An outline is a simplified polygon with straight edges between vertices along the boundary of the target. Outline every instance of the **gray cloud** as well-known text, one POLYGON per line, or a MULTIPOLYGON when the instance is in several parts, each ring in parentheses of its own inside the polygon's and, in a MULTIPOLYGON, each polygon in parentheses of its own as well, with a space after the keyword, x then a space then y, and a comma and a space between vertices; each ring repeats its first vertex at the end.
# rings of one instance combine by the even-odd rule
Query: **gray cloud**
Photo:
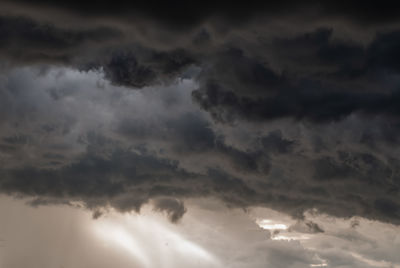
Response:
POLYGON ((12 17, 0 16, 0 36, 3 41, 0 47, 0 56, 4 59, 9 59, 12 63, 23 64, 39 62, 47 62, 72 64, 74 60, 74 55, 77 50, 87 50, 87 46, 94 47, 99 47, 95 44, 111 42, 114 39, 122 37, 122 33, 116 29, 108 27, 98 27, 86 29, 71 29, 59 28, 49 23, 40 22, 24 17, 12 17))
POLYGON ((231 3, 171 1, 155 5, 154 1, 99 1, 95 5, 82 1, 7 1, 0 2, 0 127, 0 192, 3 196, 1 225, 9 228, 4 241, 11 250, 0 256, 5 266, 26 266, 25 262, 54 267, 62 263, 44 261, 50 255, 64 255, 64 245, 74 246, 72 266, 131 266, 141 261, 149 267, 175 264, 180 267, 308 267, 315 265, 334 267, 397 267, 399 262, 397 229, 400 222, 399 100, 399 63, 398 48, 400 44, 398 9, 385 1, 373 4, 348 1, 344 4, 333 1, 300 3, 296 1, 231 3), (85 258, 74 258, 88 249, 82 241, 90 236, 89 232, 78 236, 67 241, 57 233, 66 222, 72 207, 79 208, 80 218, 88 209, 95 221, 84 220, 88 227, 107 222, 121 229, 128 241, 134 232, 144 255, 133 264, 131 259, 100 254, 109 250, 97 248, 85 258), (45 223, 42 231, 41 220, 53 204, 61 216, 45 223), (195 264, 189 253, 181 254, 180 243, 202 261, 195 264), (34 208, 18 207, 24 213, 11 213, 15 204, 24 202, 34 208), (130 212, 143 213, 144 222, 136 222, 130 212), (37 240, 53 242, 32 247, 32 242, 37 240), (261 221, 272 223, 269 227, 256 226, 261 221), (21 224, 7 224, 8 216, 21 224), (19 199, 9 207, 9 196, 19 199), (20 260, 24 250, 32 255, 20 260), (119 217, 119 225, 112 222, 113 217, 119 217), (199 243, 191 244, 184 236, 199 243))
MULTIPOLYGON (((397 27, 392 20, 375 20, 361 31, 357 28, 368 8, 344 14, 326 11, 334 3, 322 6, 319 14, 329 15, 327 20, 317 15, 311 22, 300 19, 314 10, 309 6, 295 16, 294 9, 266 19, 267 9, 250 7, 248 15, 235 19, 235 8, 209 13, 207 8, 197 17, 175 30, 171 29, 182 17, 170 20, 140 7, 137 19, 128 19, 123 9, 117 8, 106 15, 100 6, 85 14, 92 20, 87 20, 77 10, 78 4, 68 3, 56 7, 44 2, 35 7, 21 1, 15 4, 7 3, 15 11, 0 18, 0 34, 6 40, 0 47, 0 55, 4 60, 0 94, 1 150, 1 192, 38 198, 35 203, 81 201, 94 210, 109 205, 121 211, 137 210, 151 199, 163 198, 182 199, 203 196, 218 197, 230 206, 246 207, 259 205, 268 206, 300 218, 305 210, 314 208, 338 217, 360 216, 395 223, 399 222, 398 175, 398 155, 395 149, 398 142, 398 68, 396 51, 399 41, 397 27), (64 17, 50 16, 47 20, 34 10, 42 10, 64 13, 64 17), (68 19, 79 22, 86 21, 83 27, 68 23, 68 19)), ((281 5, 271 5, 281 11, 281 5)))
POLYGON ((391 59, 395 58, 390 49, 380 50, 381 44, 388 44, 389 48, 397 46, 397 31, 376 35, 375 39, 365 48, 364 44, 332 38, 334 30, 323 28, 290 38, 280 37, 268 39, 261 49, 250 40, 241 47, 225 48, 215 56, 215 61, 209 70, 205 69, 200 79, 201 85, 199 89, 193 92, 193 98, 204 109, 208 111, 219 121, 228 122, 240 118, 244 120, 265 121, 287 117, 296 120, 306 120, 320 122, 341 120, 353 113, 359 113, 367 116, 380 115, 398 117, 398 89, 395 83, 397 79, 397 70, 391 59), (250 47, 254 47, 254 53, 250 47))
MULTIPOLYGON (((338 217, 351 217, 355 215, 395 223, 399 222, 397 193, 399 168, 395 147, 396 141, 383 139, 383 127, 371 132, 371 126, 380 125, 379 121, 368 121, 356 116, 328 125, 294 123, 290 121, 279 121, 274 124, 262 126, 258 123, 227 125, 215 123, 208 114, 190 103, 191 93, 197 87, 193 80, 178 81, 167 87, 156 87, 135 91, 112 85, 103 78, 101 72, 80 72, 64 69, 42 73, 29 69, 19 69, 9 73, 0 92, 5 96, 3 106, 13 112, 2 120, 3 136, 1 140, 2 169, 0 178, 1 192, 9 194, 34 198, 31 205, 54 204, 68 204, 78 200, 96 212, 109 205, 122 212, 138 210, 150 200, 157 200, 159 208, 170 207, 168 200, 184 200, 196 197, 213 197, 223 201, 227 206, 246 208, 254 206, 270 207, 301 219, 305 211, 314 208, 338 217), (370 142, 364 142, 368 133, 370 142)), ((164 209, 174 220, 183 214, 183 204, 176 209, 164 209)), ((386 130, 390 134, 396 129, 386 130)))
POLYGON ((184 206, 183 202, 175 199, 165 198, 159 198, 154 201, 154 209, 160 211, 166 212, 168 216, 169 219, 173 222, 177 222, 185 214, 186 210, 185 206, 184 206))

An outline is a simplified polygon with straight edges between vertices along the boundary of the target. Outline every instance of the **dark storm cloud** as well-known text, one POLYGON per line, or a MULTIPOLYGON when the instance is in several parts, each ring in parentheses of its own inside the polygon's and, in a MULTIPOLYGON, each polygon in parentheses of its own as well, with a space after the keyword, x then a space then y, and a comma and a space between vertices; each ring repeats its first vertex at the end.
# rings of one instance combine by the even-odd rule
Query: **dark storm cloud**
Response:
MULTIPOLYGON (((399 224, 399 160, 395 149, 398 144, 400 102, 398 50, 400 43, 396 8, 381 2, 375 7, 368 3, 358 6, 354 0, 344 4, 332 2, 302 4, 292 1, 229 4, 197 2, 155 4, 123 1, 101 2, 94 5, 83 2, 66 1, 55 4, 50 1, 5 1, 1 5, 8 8, 11 14, 0 16, 0 55, 6 66, 33 66, 51 63, 69 70, 46 76, 54 66, 47 66, 37 77, 28 71, 13 74, 5 73, 1 84, 0 117, 3 136, 0 142, 1 164, 0 191, 8 194, 34 197, 33 205, 82 201, 98 216, 103 206, 111 206, 120 211, 139 210, 144 203, 154 200, 155 208, 166 213, 175 222, 186 212, 182 200, 193 197, 214 197, 236 207, 267 206, 300 218, 306 210, 315 208, 322 212, 341 217, 361 216, 399 224), (180 85, 185 79, 196 85, 195 91, 180 85), (160 85, 166 86, 165 92, 152 88, 160 85), (32 85, 41 77, 46 77, 47 81, 32 85), (73 77, 63 81, 66 72, 73 77)), ((323 230, 310 222, 308 226, 310 233, 323 230)))
POLYGON ((227 122, 240 118, 247 120, 261 121, 287 117, 299 120, 307 120, 318 122, 339 120, 353 113, 372 115, 382 114, 398 117, 399 89, 393 81, 397 81, 396 49, 399 45, 397 31, 377 35, 371 44, 366 48, 359 44, 332 39, 332 29, 319 29, 313 32, 302 34, 291 39, 275 39, 270 46, 261 51, 262 56, 251 56, 247 48, 241 49, 230 49, 216 55, 215 64, 208 70, 204 70, 201 80, 201 87, 193 93, 193 99, 218 120, 227 122), (283 71, 275 70, 269 66, 267 57, 283 66, 283 71))
POLYGON ((167 82, 178 76, 189 66, 195 63, 195 59, 182 49, 165 52, 148 51, 141 49, 135 54, 143 56, 142 57, 139 62, 133 51, 118 51, 113 53, 105 63, 97 65, 104 71, 105 77, 113 83, 117 85, 135 88, 140 88, 151 85, 156 83, 167 82))
POLYGON ((188 51, 177 48, 164 51, 159 51, 149 47, 145 47, 138 42, 131 42, 136 38, 131 39, 125 36, 126 32, 120 27, 113 25, 103 26, 107 23, 97 25, 89 22, 82 27, 70 27, 45 20, 36 20, 27 16, 6 16, 0 15, 0 37, 2 41, 0 45, 0 56, 6 64, 11 65, 55 64, 69 66, 82 70, 101 69, 109 80, 115 84, 135 88, 140 88, 157 83, 162 83, 175 78, 187 67, 195 63, 195 59, 188 51))
MULTIPOLYGON (((32 205, 57 204, 70 204, 80 200, 98 216, 106 205, 121 211, 139 211, 142 205, 154 199, 160 208, 165 200, 182 200, 199 197, 213 197, 232 207, 266 206, 302 219, 304 210, 313 209, 339 217, 351 217, 355 215, 396 223, 400 221, 397 210, 400 201, 398 197, 400 167, 396 150, 397 140, 391 138, 398 130, 382 119, 367 120, 355 117, 331 124, 303 125, 301 131, 296 130, 297 124, 283 122, 270 127, 258 123, 253 126, 215 124, 195 106, 190 103, 190 90, 177 84, 157 89, 150 88, 139 91, 105 85, 93 78, 101 76, 98 72, 81 73, 69 71, 34 75, 29 70, 7 75, 7 83, 2 82, 2 107, 9 111, 2 121, 1 156, 0 188, 2 193, 33 198, 32 205), (239 140, 233 139, 233 131, 240 131, 239 140), (58 98, 53 98, 54 91, 61 93, 58 98), (242 139, 249 145, 240 145, 242 139), (58 77, 51 82, 53 76, 58 77)), ((182 214, 182 206, 174 206, 177 210, 163 210, 175 220, 182 214)))
MULTIPOLYGON (((27 167, 22 169, 2 170, 1 181, 2 192, 41 197, 46 199, 36 199, 32 204, 38 205, 46 202, 51 203, 58 200, 70 200, 83 201, 90 207, 95 208, 101 206, 110 205, 122 211, 139 210, 142 204, 147 202, 152 195, 153 190, 158 194, 173 195, 173 191, 180 187, 170 187, 172 192, 168 192, 168 186, 164 191, 156 191, 157 186, 167 185, 174 180, 182 181, 189 180, 193 175, 180 170, 175 163, 165 160, 158 159, 150 156, 139 155, 128 152, 116 152, 106 159, 88 154, 82 157, 80 161, 60 169, 45 169, 41 170, 33 167, 27 167), (158 181, 163 183, 155 183, 158 181)), ((180 218, 175 214, 174 219, 180 218)))
POLYGON ((193 1, 189 3, 185 1, 176 0, 167 3, 154 1, 128 1, 124 0, 112 1, 99 1, 94 4, 89 2, 77 1, 59 1, 55 4, 53 1, 43 0, 28 1, 24 0, 6 2, 14 2, 22 6, 46 8, 47 7, 55 8, 90 16, 106 16, 125 17, 140 16, 149 17, 175 26, 186 27, 203 21, 212 16, 218 16, 233 21, 240 22, 245 21, 255 16, 264 15, 274 16, 275 15, 283 15, 288 13, 303 12, 308 9, 316 11, 323 16, 339 16, 365 23, 376 23, 397 20, 398 7, 389 1, 371 2, 373 1, 365 2, 361 4, 357 1, 346 1, 346 3, 339 3, 336 1, 308 1, 300 3, 293 0, 260 2, 258 1, 237 2, 193 1))
MULTIPOLYGON (((166 212, 172 221, 177 221, 186 211, 180 199, 199 197, 215 197, 232 207, 267 206, 287 213, 297 218, 302 218, 303 212, 310 208, 339 217, 350 217, 356 215, 396 223, 400 222, 398 193, 399 185, 398 180, 399 166, 387 165, 372 155, 338 152, 337 157, 316 159, 317 163, 304 162, 305 168, 315 172, 310 179, 303 171, 295 166, 281 170, 281 176, 260 173, 259 179, 251 179, 247 177, 255 171, 242 168, 238 174, 224 166, 224 170, 220 168, 208 167, 206 174, 190 172, 178 166, 178 161, 158 157, 152 153, 140 148, 134 148, 134 152, 116 149, 103 155, 101 147, 107 144, 103 142, 93 141, 95 143, 87 147, 88 152, 71 164, 51 169, 32 167, 2 168, 1 173, 0 188, 3 193, 34 198, 31 205, 56 204, 67 204, 71 201, 81 201, 96 212, 102 207, 111 206, 120 211, 140 211, 141 206, 153 198, 155 209, 166 212)), ((319 227, 310 223, 303 226, 296 226, 310 232, 322 232, 319 227)), ((213 153, 221 158, 231 158, 230 154, 223 155, 216 149, 213 153)), ((241 152, 249 158, 252 153, 241 152)), ((280 168, 274 165, 273 170, 280 168)), ((277 135, 274 131, 270 136, 277 135)))
MULTIPOLYGON (((372 14, 377 14, 368 3, 356 8, 355 3, 341 5, 330 2, 316 6, 316 11, 312 7, 312 3, 301 5, 290 1, 286 3, 268 3, 264 5, 247 4, 243 9, 241 4, 225 5, 199 3, 199 8, 185 8, 186 12, 167 4, 190 21, 194 14, 199 14, 198 23, 200 27, 192 27, 182 32, 165 29, 158 24, 151 24, 152 20, 163 19, 174 24, 186 24, 179 17, 165 11, 163 4, 154 9, 152 3, 132 3, 123 1, 112 4, 103 2, 88 9, 84 12, 99 18, 96 23, 89 23, 83 28, 61 26, 62 22, 29 19, 29 5, 43 10, 47 7, 79 13, 86 4, 70 2, 53 6, 51 2, 41 0, 34 5, 20 0, 21 5, 11 6, 17 11, 19 7, 26 17, 2 17, 0 33, 5 41, 0 50, 0 55, 12 62, 30 63, 51 62, 64 64, 84 70, 97 69, 103 70, 106 78, 116 85, 139 88, 171 81, 184 74, 188 67, 195 65, 203 69, 199 79, 200 87, 193 95, 195 101, 218 120, 230 121, 236 118, 259 121, 288 117, 301 120, 322 121, 339 120, 353 113, 398 115, 398 89, 387 80, 394 79, 398 69, 396 62, 396 49, 399 44, 398 32, 392 28, 380 27, 384 32, 377 34, 367 46, 364 41, 334 38, 333 34, 341 34, 341 28, 319 28, 313 31, 298 28, 299 33, 288 35, 272 29, 270 33, 258 29, 260 23, 273 23, 304 15, 312 11, 315 15, 315 25, 322 21, 321 14, 327 13, 349 25, 365 16, 369 16, 372 23, 378 25, 379 19, 374 22, 372 14), (227 23, 222 20, 215 25, 207 25, 207 18, 220 16, 240 21, 247 17, 235 16, 239 14, 260 14, 261 18, 252 16, 245 25, 232 27, 225 32, 236 33, 240 39, 236 40, 218 30, 227 23), (101 19, 105 12, 118 22, 118 16, 129 10, 142 15, 137 19, 153 28, 146 32, 134 22, 111 25, 109 20, 101 19), (199 34, 206 35, 206 42, 199 42, 199 34), (269 13, 283 16, 272 16, 270 21, 264 19, 269 13), (253 28, 261 33, 249 35, 253 28), (163 49, 163 43, 169 43, 163 49), (345 21, 347 15, 351 20, 345 21)), ((375 9, 382 9, 383 13, 394 10, 380 4, 375 9)))
POLYGON ((25 17, 0 17, 0 37, 2 41, 0 45, 0 56, 7 59, 8 57, 12 61, 20 62, 22 64, 32 62, 40 62, 71 63, 73 54, 78 50, 88 45, 95 46, 97 42, 106 42, 121 36, 121 33, 114 29, 104 27, 100 27, 86 30, 84 29, 80 30, 64 29, 58 28, 53 25, 46 23, 41 23, 25 17))
POLYGON ((155 200, 154 205, 154 209, 159 211, 163 211, 166 212, 169 218, 172 222, 177 222, 184 214, 186 212, 186 208, 184 206, 183 202, 176 199, 166 198, 160 198, 155 200))
POLYGON ((295 145, 295 141, 285 139, 282 135, 282 133, 280 130, 276 130, 271 132, 266 136, 261 138, 261 143, 263 147, 267 152, 276 153, 289 153, 293 151, 295 145))
POLYGON ((209 170, 206 175, 190 173, 178 167, 174 161, 159 158, 143 153, 139 154, 127 151, 116 151, 106 158, 97 156, 90 153, 82 156, 78 162, 56 169, 40 169, 33 167, 29 167, 13 169, 1 169, 0 192, 20 196, 38 197, 29 203, 35 206, 49 204, 67 204, 71 201, 81 201, 96 212, 99 207, 110 206, 122 212, 134 210, 139 212, 142 205, 154 198, 154 209, 166 212, 171 221, 175 222, 180 219, 186 210, 182 202, 173 198, 201 197, 218 195, 229 204, 237 206, 249 206, 248 197, 254 193, 244 182, 218 170, 209 170))
MULTIPOLYGON (((139 138, 142 139, 151 137, 153 141, 158 140, 165 140, 167 139, 172 148, 172 151, 182 157, 189 155, 204 154, 208 154, 212 157, 223 159, 227 161, 237 172, 264 173, 268 173, 269 164, 268 161, 268 154, 273 153, 274 149, 270 149, 276 145, 267 145, 271 141, 265 140, 266 147, 265 150, 258 150, 254 152, 246 152, 225 144, 223 138, 218 136, 214 132, 210 123, 198 115, 191 113, 186 114, 182 114, 179 118, 158 123, 159 125, 155 126, 150 124, 141 124, 131 120, 122 121, 119 130, 121 134, 131 139, 139 138), (159 132, 154 132, 154 128, 159 128, 159 132)), ((286 145, 284 140, 277 136, 273 142, 282 142, 283 150, 286 145)))

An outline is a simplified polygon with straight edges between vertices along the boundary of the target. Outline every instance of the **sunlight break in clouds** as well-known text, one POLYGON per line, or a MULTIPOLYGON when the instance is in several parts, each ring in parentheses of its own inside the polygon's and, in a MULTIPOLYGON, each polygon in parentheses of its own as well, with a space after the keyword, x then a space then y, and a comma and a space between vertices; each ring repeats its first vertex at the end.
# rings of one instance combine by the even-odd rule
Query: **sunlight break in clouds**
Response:
POLYGON ((288 229, 288 226, 282 223, 276 223, 271 220, 265 219, 259 219, 255 221, 261 228, 268 230, 284 230, 288 229))
POLYGON ((183 259, 188 265, 198 265, 199 263, 208 267, 219 267, 217 258, 200 246, 186 239, 180 234, 167 227, 168 223, 163 224, 159 219, 150 215, 128 215, 119 216, 112 212, 109 217, 101 218, 93 222, 93 229, 97 237, 103 242, 105 247, 119 247, 126 250, 135 259, 139 262, 141 267, 150 268, 156 268, 167 264, 172 265, 178 259, 183 259))

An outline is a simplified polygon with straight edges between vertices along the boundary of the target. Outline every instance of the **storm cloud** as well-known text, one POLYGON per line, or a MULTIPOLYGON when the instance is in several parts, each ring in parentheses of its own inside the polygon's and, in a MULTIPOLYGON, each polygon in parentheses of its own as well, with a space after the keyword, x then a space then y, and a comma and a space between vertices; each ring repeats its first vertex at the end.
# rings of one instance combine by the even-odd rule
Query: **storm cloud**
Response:
POLYGON ((400 211, 400 53, 399 8, 388 1, 370 2, 305 1, 223 2, 197 1, 96 1, 5 0, 0 2, 0 190, 1 199, 0 263, 8 267, 32 266, 49 267, 93 266, 150 267, 398 267, 400 211))
POLYGON ((293 1, 230 4, 201 2, 153 4, 123 1, 101 2, 94 5, 71 1, 61 1, 56 5, 50 1, 3 1, 0 16, 2 75, 0 90, 1 153, 0 192, 30 198, 34 204, 82 202, 95 212, 109 206, 121 211, 138 210, 152 199, 156 210, 165 211, 172 221, 177 221, 185 212, 184 199, 212 196, 232 207, 267 206, 301 219, 305 211, 313 209, 339 217, 357 216, 399 224, 400 220, 398 135, 400 108, 398 49, 400 45, 397 9, 386 3, 357 5, 354 0, 345 5, 330 1, 318 4, 313 1, 303 5, 293 1))

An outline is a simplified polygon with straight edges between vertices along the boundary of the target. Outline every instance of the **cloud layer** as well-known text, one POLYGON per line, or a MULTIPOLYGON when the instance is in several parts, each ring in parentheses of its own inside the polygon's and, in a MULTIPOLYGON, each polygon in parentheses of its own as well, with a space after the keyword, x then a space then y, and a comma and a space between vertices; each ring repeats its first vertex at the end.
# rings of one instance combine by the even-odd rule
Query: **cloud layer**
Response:
POLYGON ((259 5, 254 3, 229 5, 202 3, 180 4, 178 9, 170 3, 153 7, 151 1, 143 4, 122 1, 104 2, 90 8, 81 3, 68 1, 55 5, 48 1, 4 1, 0 5, 11 12, 0 13, 0 51, 2 74, 0 88, 1 165, 0 174, 0 191, 7 194, 33 198, 32 205, 81 201, 99 216, 103 208, 111 206, 120 211, 138 210, 151 199, 156 210, 164 211, 172 221, 178 221, 187 210, 181 200, 197 197, 214 197, 233 207, 267 206, 301 219, 305 211, 312 209, 338 217, 359 216, 398 224, 400 220, 398 135, 399 129, 399 57, 400 35, 397 18, 397 9, 382 2, 376 7, 367 3, 361 7, 351 0, 346 6, 332 2, 302 5, 289 1, 259 5))

